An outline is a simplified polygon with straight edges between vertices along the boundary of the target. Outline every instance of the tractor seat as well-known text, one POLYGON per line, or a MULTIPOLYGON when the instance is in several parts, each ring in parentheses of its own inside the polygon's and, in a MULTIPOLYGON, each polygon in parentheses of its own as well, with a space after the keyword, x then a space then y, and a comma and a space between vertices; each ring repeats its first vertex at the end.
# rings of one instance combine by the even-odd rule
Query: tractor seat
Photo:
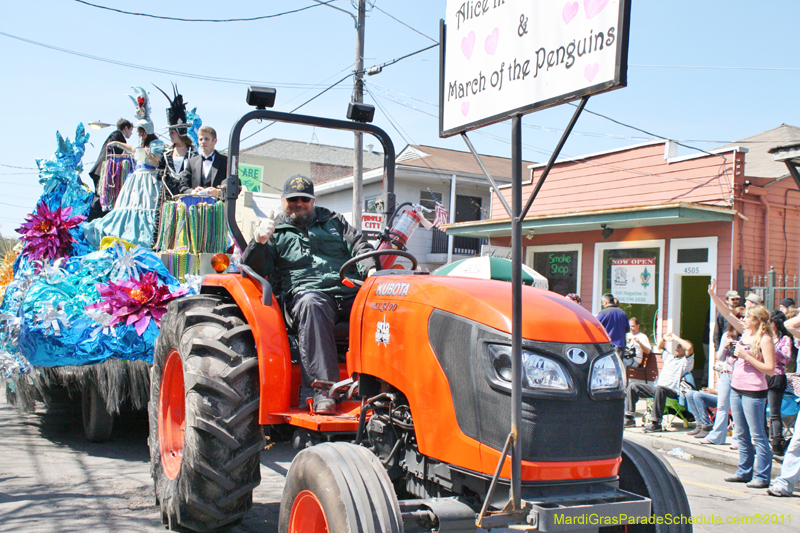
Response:
MULTIPOLYGON (((300 363, 300 358, 298 339, 298 333, 288 312, 285 303, 282 298, 278 296, 277 299, 283 315, 287 330, 289 341, 292 363, 300 363)), ((334 336, 339 362, 346 362, 346 355, 349 345, 349 321, 345 320, 336 323, 334 326, 334 336)))

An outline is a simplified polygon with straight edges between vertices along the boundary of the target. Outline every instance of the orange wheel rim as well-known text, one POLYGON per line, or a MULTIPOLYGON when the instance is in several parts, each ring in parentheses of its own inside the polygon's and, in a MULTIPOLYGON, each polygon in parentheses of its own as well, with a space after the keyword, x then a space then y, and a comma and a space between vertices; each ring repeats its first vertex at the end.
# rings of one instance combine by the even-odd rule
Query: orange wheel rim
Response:
POLYGON ((328 533, 328 529, 327 522, 324 511, 317 497, 311 491, 305 490, 298 494, 294 501, 291 512, 289 526, 289 533, 328 533))
POLYGON ((184 381, 182 363, 179 353, 173 349, 168 353, 163 372, 159 398, 158 425, 160 453, 163 469, 168 479, 175 479, 180 471, 184 446, 185 424, 185 402, 184 381))

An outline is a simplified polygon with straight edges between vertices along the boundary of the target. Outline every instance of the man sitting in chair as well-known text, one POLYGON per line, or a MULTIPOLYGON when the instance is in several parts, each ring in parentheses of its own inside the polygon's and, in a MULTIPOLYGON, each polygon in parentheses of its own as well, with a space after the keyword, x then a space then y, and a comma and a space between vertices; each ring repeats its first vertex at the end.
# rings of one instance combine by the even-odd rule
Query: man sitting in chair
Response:
POLYGON ((660 352, 664 364, 654 385, 640 382, 633 382, 628 384, 625 408, 625 427, 635 427, 635 406, 640 398, 654 398, 651 420, 645 427, 645 432, 662 432, 661 419, 664 411, 667 397, 677 399, 680 392, 680 382, 685 373, 690 371, 693 360, 693 346, 690 342, 680 338, 672 333, 667 333, 659 342, 657 348, 660 352), (674 354, 665 348, 665 341, 675 341, 674 354))

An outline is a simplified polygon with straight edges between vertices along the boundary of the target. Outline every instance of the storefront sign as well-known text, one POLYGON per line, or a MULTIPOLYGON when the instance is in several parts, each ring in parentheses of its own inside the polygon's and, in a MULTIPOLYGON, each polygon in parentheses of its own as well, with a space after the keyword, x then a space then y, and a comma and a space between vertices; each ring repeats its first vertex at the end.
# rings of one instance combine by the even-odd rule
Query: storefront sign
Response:
POLYGON ((261 192, 261 185, 263 177, 264 167, 239 163, 238 168, 239 178, 243 186, 250 192, 261 192))
POLYGON ((630 0, 589 0, 558 2, 546 0, 447 0, 444 45, 441 53, 440 92, 440 136, 445 137, 506 119, 512 114, 529 112, 561 104, 585 96, 625 86, 626 82, 630 0))
POLYGON ((656 258, 652 258, 638 258, 612 259, 611 263, 612 269, 612 294, 622 303, 655 305, 655 280, 656 258))
POLYGON ((512 261, 512 249, 509 247, 500 247, 488 245, 481 245, 481 251, 480 255, 483 257, 495 257, 507 259, 512 261))
POLYGON ((383 228, 383 215, 376 213, 362 213, 361 228, 362 233, 369 234, 377 234, 381 232, 383 228))
POLYGON ((534 269, 548 279, 550 290, 558 293, 564 295, 578 292, 577 281, 578 267, 578 251, 545 251, 538 251, 534 253, 534 269))

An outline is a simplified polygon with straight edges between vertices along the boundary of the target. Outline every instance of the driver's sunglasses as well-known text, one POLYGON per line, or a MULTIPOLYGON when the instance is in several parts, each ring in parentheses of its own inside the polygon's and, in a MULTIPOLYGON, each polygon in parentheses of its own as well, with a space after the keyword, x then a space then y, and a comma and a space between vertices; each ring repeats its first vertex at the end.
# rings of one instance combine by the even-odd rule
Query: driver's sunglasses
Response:
POLYGON ((287 199, 288 202, 293 203, 299 201, 304 202, 302 203, 307 203, 311 202, 312 198, 304 197, 295 197, 287 199))

